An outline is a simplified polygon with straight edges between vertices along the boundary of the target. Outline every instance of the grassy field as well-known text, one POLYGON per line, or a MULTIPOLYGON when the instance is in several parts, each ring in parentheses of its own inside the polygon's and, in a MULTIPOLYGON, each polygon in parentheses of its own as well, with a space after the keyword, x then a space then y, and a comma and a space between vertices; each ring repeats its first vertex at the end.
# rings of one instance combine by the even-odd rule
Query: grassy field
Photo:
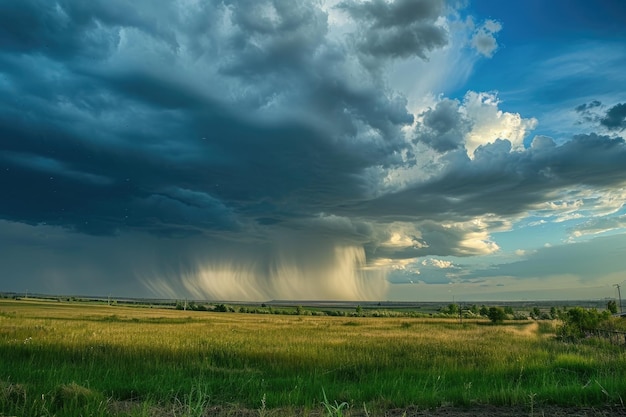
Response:
POLYGON ((521 321, 492 326, 487 320, 463 321, 444 319, 285 316, 181 311, 164 309, 70 303, 0 300, 0 416, 199 416, 212 414, 247 415, 314 415, 327 414, 382 415, 382 409, 450 405, 462 407, 484 404, 535 407, 543 405, 588 406, 621 405, 626 389, 626 349, 597 339, 569 345, 554 339, 555 322, 521 321))

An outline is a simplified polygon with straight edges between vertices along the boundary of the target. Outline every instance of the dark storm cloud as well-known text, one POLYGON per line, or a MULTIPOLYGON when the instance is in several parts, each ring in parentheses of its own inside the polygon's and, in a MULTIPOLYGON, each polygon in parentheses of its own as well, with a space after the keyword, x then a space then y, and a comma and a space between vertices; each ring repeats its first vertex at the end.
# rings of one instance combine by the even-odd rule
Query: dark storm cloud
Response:
POLYGON ((469 159, 463 150, 449 152, 450 163, 440 176, 354 207, 354 211, 362 215, 400 221, 404 219, 468 219, 488 213, 507 216, 523 213, 542 202, 549 201, 553 192, 564 189, 575 189, 588 186, 609 188, 623 185, 626 180, 622 166, 626 166, 626 146, 623 139, 592 134, 578 136, 558 147, 549 138, 539 137, 538 143, 523 152, 512 152, 509 140, 500 140, 477 148, 474 160, 469 159))
POLYGON ((424 143, 428 145, 439 152, 445 152, 459 148, 463 146, 465 136, 470 130, 471 126, 471 122, 459 112, 459 102, 455 100, 443 99, 437 103, 435 107, 423 113, 423 122, 416 133, 415 141, 424 143))
POLYGON ((0 126, 2 172, 0 178, 7 199, 0 206, 0 214, 6 219, 34 224, 43 222, 89 233, 106 234, 133 229, 173 235, 239 229, 256 220, 265 225, 311 216, 342 202, 357 200, 366 184, 358 175, 371 165, 386 164, 401 145, 399 128, 412 122, 404 97, 383 92, 377 75, 354 63, 364 78, 358 85, 344 73, 351 52, 326 42, 327 25, 326 14, 312 2, 296 6, 286 1, 209 3, 194 10, 176 10, 172 3, 162 8, 134 8, 126 2, 48 2, 26 1, 10 5, 2 15, 4 96, 0 126), (371 130, 376 136, 363 143, 361 132, 371 130), (295 111, 292 118, 274 117, 284 111, 295 111), (183 52, 183 46, 193 52, 193 63, 183 52), (194 65, 204 67, 198 74, 194 65))
POLYGON ((620 131, 626 129, 626 103, 619 103, 611 107, 605 111, 606 107, 599 100, 594 100, 588 103, 584 103, 576 107, 575 111, 580 114, 583 122, 598 124, 601 127, 610 131, 620 131))
POLYGON ((626 129, 626 103, 619 103, 612 107, 608 110, 605 117, 600 120, 600 123, 605 127, 610 130, 618 130, 620 131, 626 129))
POLYGON ((258 79, 278 71, 285 76, 290 72, 305 70, 307 64, 311 63, 311 55, 324 43, 328 28, 326 14, 312 2, 300 2, 296 4, 289 0, 264 1, 247 0, 243 1, 225 1, 226 6, 231 14, 231 22, 235 25, 235 29, 226 40, 237 54, 224 56, 220 68, 224 72, 258 79))
MULTIPOLYGON (((101 60, 105 60, 113 54, 123 41, 123 30, 135 30, 168 45, 172 49, 179 47, 172 25, 163 19, 178 23, 178 11, 173 3, 163 4, 156 9, 149 1, 128 2, 123 0, 104 1, 96 0, 87 4, 71 0, 50 1, 28 0, 29 1, 3 3, 0 15, 0 47, 5 51, 19 54, 42 55, 60 63, 81 62, 87 67, 92 66, 101 60)), ((205 9, 210 7, 208 2, 205 9)))
POLYGON ((92 17, 72 15, 70 10, 63 8, 56 2, 38 1, 26 1, 24 2, 8 2, 2 5, 2 13, 0 13, 0 45, 4 51, 11 51, 21 53, 41 52, 50 56, 61 59, 69 59, 79 56, 96 59, 106 57, 119 40, 116 32, 101 28, 92 17))
POLYGON ((114 126, 98 126, 106 130, 98 132, 72 132, 72 128, 53 130, 55 126, 44 123, 35 130, 30 126, 16 126, 15 119, 7 120, 0 129, 7 142, 2 158, 6 168, 0 173, 0 180, 11 198, 3 204, 5 218, 32 223, 43 222, 70 226, 80 230, 101 233, 103 229, 115 230, 136 227, 152 229, 165 228, 223 229, 236 227, 235 216, 255 216, 281 215, 276 206, 293 204, 284 199, 299 199, 303 207, 290 206, 288 216, 297 215, 298 211, 320 210, 333 201, 324 201, 319 194, 348 198, 356 191, 345 191, 343 187, 359 184, 349 174, 366 166, 367 159, 349 154, 349 149, 333 148, 326 140, 306 126, 293 125, 259 126, 231 117, 211 121, 182 118, 188 122, 187 126, 176 123, 177 116, 164 114, 159 121, 162 132, 138 131, 115 132, 114 126), (195 123, 199 124, 196 132, 187 130, 195 123), (90 135, 86 142, 79 134, 90 135), (20 141, 7 140, 19 136, 20 141), (258 205, 265 199, 266 206, 258 205), (11 129, 1 128, 13 124, 11 129))
MULTIPOLYGON (((188 281, 187 292, 233 296, 240 293, 218 291, 230 279, 242 289, 266 285, 287 297, 299 285, 324 276, 330 288, 315 294, 361 294, 359 268, 379 258, 402 259, 427 255, 470 256, 494 251, 486 226, 466 222, 480 216, 514 216, 522 214, 566 187, 623 187, 626 152, 623 139, 594 135, 578 136, 559 146, 547 137, 537 137, 529 149, 517 151, 505 137, 477 148, 470 159, 463 144, 474 123, 458 101, 443 98, 413 120, 406 95, 391 88, 384 69, 400 58, 428 58, 429 53, 447 44, 449 36, 442 23, 446 7, 441 0, 344 2, 331 11, 351 20, 346 33, 330 28, 329 12, 320 3, 277 0, 199 2, 191 4, 115 1, 25 0, 0 5, 0 233, 12 249, 1 256, 7 271, 20 272, 20 261, 31 255, 38 260, 20 273, 48 278, 63 288, 63 270, 85 289, 93 282, 107 280, 108 267, 118 284, 141 271, 146 280, 167 289, 173 275, 222 276, 223 282, 188 281), (54 237, 20 241, 21 237, 40 232, 54 237), (288 285, 276 278, 292 275, 301 277, 288 285), (395 222, 412 227, 395 236, 395 222), (163 281, 150 281, 165 270, 163 281), (339 275, 352 276, 345 286, 339 275), (418 174, 405 180, 404 173, 418 174)), ((608 111, 605 126, 620 130, 621 106, 608 111)), ((489 219, 489 227, 503 227, 499 218, 489 219)), ((252 292, 252 297, 269 296, 268 291, 252 292)), ((592 102, 580 111, 598 107, 592 102)))
POLYGON ((356 34, 358 43, 361 51, 372 56, 404 58, 412 56, 416 56, 426 59, 428 52, 447 44, 447 31, 435 22, 443 11, 443 1, 437 0, 398 0, 394 2, 387 2, 383 0, 376 0, 368 2, 344 1, 337 6, 348 12, 353 19, 366 23, 356 34))

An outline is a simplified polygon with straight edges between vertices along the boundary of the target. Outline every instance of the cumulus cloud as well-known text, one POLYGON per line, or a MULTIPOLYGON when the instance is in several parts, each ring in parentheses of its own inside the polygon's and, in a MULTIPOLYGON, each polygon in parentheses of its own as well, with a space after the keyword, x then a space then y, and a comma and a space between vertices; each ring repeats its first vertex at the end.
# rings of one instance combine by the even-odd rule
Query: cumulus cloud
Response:
POLYGON ((456 149, 464 145, 465 138, 471 129, 471 121, 461 112, 459 102, 455 100, 444 99, 436 103, 435 107, 427 110, 421 114, 422 120, 418 125, 416 132, 416 141, 422 142, 439 152, 445 152, 456 149))
POLYGON ((600 123, 605 127, 610 130, 614 130, 619 131, 626 129, 626 103, 619 103, 612 107, 608 110, 605 117, 600 120, 600 123))
POLYGON ((433 258, 432 258, 427 259, 422 261, 422 265, 429 266, 433 266, 437 268, 444 269, 452 268, 453 266, 452 262, 433 258))
POLYGON ((502 26, 500 22, 490 19, 488 19, 481 25, 476 28, 471 40, 471 45, 482 55, 486 57, 491 58, 499 46, 496 39, 496 34, 502 30, 502 26))
POLYGON ((473 121, 473 126, 466 139, 466 148, 470 157, 478 146, 494 142, 498 139, 507 140, 511 143, 513 149, 522 149, 524 145, 524 139, 537 125, 538 121, 534 118, 525 119, 520 114, 516 113, 505 112, 499 109, 500 102, 496 93, 479 93, 471 91, 465 95, 463 107, 467 117, 473 121))
POLYGON ((367 2, 345 1, 336 6, 345 11, 354 19, 364 23, 355 34, 358 47, 363 53, 376 57, 408 58, 414 55, 426 60, 429 52, 447 44, 447 30, 437 21, 443 12, 444 1, 438 0, 398 0, 391 2, 380 0, 375 0, 367 2))
POLYGON ((416 125, 414 141, 424 143, 439 152, 445 152, 461 148, 465 148, 469 157, 473 158, 477 148, 483 145, 498 143, 503 140, 509 142, 512 150, 522 150, 524 146, 524 140, 537 125, 538 121, 534 118, 524 118, 518 113, 503 112, 500 108, 500 102, 496 92, 480 92, 468 91, 465 95, 462 102, 445 98, 440 99, 431 107, 420 114, 416 125))
MULTIPOLYGON (((362 206, 353 208, 360 214, 399 220, 410 217, 415 220, 432 219, 443 222, 452 218, 471 220, 488 213, 498 216, 489 220, 492 228, 502 227, 507 222, 499 222, 503 216, 514 216, 537 209, 543 204, 559 199, 559 193, 565 189, 570 197, 590 189, 603 190, 609 194, 622 187, 624 180, 619 167, 626 157, 626 147, 623 139, 592 134, 578 136, 560 146, 554 145, 547 139, 540 139, 546 144, 511 153, 511 144, 506 140, 500 140, 483 146, 476 151, 474 160, 453 151, 450 159, 444 159, 442 163, 449 161, 437 176, 405 186, 401 189, 371 200, 362 206)), ((589 200, 590 206, 595 206, 598 201, 589 200)))
POLYGON ((580 115, 580 119, 579 123, 588 123, 601 128, 605 129, 610 132, 618 132, 624 130, 626 127, 626 103, 618 103, 607 109, 599 100, 592 100, 591 102, 582 104, 574 108, 575 112, 580 115))

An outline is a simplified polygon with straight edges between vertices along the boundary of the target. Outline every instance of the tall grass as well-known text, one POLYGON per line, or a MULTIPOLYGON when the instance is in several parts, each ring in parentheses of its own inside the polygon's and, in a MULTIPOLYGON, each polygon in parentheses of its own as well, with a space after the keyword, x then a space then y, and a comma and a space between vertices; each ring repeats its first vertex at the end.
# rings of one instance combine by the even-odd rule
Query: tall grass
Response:
POLYGON ((567 344, 556 341, 550 324, 519 322, 496 326, 480 321, 459 323, 441 319, 300 317, 296 316, 268 316, 100 306, 0 301, 0 415, 112 415, 149 415, 151 407, 173 410, 170 415, 201 415, 206 408, 228 405, 261 410, 280 408, 317 409, 323 404, 347 404, 341 409, 367 406, 371 411, 389 407, 489 404, 498 405, 525 405, 532 398, 534 404, 587 405, 620 404, 626 388, 626 350, 603 342, 567 344), (119 404, 133 404, 130 411, 119 404))

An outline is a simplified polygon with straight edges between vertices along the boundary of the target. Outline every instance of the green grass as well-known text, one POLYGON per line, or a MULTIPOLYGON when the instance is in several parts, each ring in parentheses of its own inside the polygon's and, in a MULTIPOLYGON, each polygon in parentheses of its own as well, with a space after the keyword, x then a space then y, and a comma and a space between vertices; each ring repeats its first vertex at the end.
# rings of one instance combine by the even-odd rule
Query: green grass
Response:
POLYGON ((154 410, 168 410, 169 415, 199 416, 212 408, 256 410, 258 415, 278 410, 323 411, 347 414, 350 409, 378 411, 391 407, 471 406, 476 404, 513 405, 548 404, 572 406, 620 405, 626 388, 626 349, 600 341, 568 345, 555 340, 553 323, 515 322, 495 326, 483 321, 437 319, 274 316, 70 304, 15 301, 0 301, 0 415, 75 416, 156 416, 154 410))

